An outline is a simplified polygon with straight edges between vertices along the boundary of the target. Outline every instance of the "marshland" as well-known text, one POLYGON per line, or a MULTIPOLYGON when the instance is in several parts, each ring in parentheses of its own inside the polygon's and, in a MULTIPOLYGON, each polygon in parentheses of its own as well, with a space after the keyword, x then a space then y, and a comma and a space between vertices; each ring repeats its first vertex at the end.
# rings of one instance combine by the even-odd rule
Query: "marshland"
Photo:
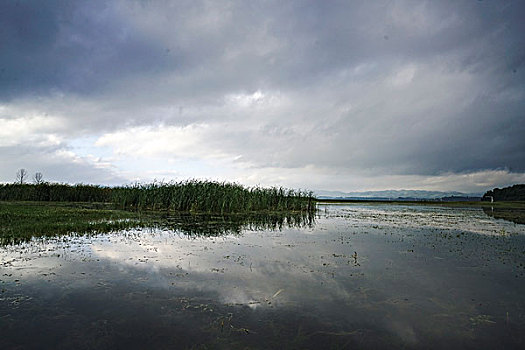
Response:
POLYGON ((280 1, 206 0, 58 0, 0 0, 0 349, 525 349, 525 1, 303 0, 280 1))
POLYGON ((47 348, 159 348, 218 349, 243 348, 264 349, 271 348, 519 348, 525 345, 525 234, 523 203, 455 203, 449 206, 438 203, 326 203, 318 201, 308 192, 274 188, 246 188, 236 184, 198 181, 178 183, 152 183, 113 188, 83 185, 3 185, 0 189, 1 246, 0 251, 0 348, 47 348))
POLYGON ((71 233, 79 234, 108 232, 127 228, 163 225, 171 221, 165 217, 190 213, 199 218, 211 214, 231 217, 246 217, 252 219, 277 214, 291 222, 295 217, 312 216, 315 211, 315 199, 311 192, 280 188, 246 188, 239 184, 208 181, 190 180, 182 182, 139 184, 117 187, 109 187, 89 185, 75 185, 42 183, 36 184, 0 184, 0 215, 2 222, 0 229, 0 240, 4 244, 28 240, 33 237, 61 235, 71 233))

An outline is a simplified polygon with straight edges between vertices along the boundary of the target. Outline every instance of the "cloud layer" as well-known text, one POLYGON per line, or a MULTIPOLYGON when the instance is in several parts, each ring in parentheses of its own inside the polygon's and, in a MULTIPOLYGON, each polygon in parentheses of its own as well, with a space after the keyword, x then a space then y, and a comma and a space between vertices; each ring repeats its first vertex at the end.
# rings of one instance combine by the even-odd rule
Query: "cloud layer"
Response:
POLYGON ((13 181, 17 167, 43 172, 48 179, 71 182, 120 183, 133 180, 170 179, 200 177, 238 181, 248 184, 279 185, 319 189, 358 190, 394 188, 475 191, 525 180, 525 42, 524 5, 520 2, 389 1, 335 2, 300 1, 255 3, 240 1, 92 1, 88 2, 26 1, 2 3, 0 14, 0 40, 3 54, 0 58, 0 181, 13 181))

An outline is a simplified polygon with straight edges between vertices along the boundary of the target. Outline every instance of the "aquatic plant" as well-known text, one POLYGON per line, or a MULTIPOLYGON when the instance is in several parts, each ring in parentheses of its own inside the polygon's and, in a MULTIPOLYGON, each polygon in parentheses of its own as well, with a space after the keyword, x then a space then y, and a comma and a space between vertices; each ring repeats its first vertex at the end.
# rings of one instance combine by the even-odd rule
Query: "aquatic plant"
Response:
POLYGON ((258 187, 246 188, 239 184, 223 182, 189 180, 184 182, 137 184, 124 187, 117 187, 112 190, 112 200, 120 209, 146 209, 157 210, 161 209, 182 212, 234 213, 239 212, 272 211, 305 211, 312 212, 315 208, 315 199, 311 192, 291 190, 277 187, 267 188, 258 187))
POLYGON ((6 184, 0 185, 0 201, 41 201, 113 203, 118 209, 137 210, 165 210, 181 212, 230 213, 266 211, 302 211, 313 212, 315 208, 315 199, 311 192, 274 187, 269 188, 257 187, 248 188, 235 183, 194 180, 165 183, 157 182, 144 184, 138 183, 128 186, 110 187, 80 184, 74 185, 50 183, 30 184, 6 184))

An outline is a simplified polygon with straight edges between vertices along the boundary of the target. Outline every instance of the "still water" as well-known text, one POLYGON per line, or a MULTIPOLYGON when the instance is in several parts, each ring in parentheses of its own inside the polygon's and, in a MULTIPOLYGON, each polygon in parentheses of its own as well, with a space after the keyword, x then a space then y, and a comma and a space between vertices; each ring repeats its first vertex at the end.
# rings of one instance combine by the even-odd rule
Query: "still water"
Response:
POLYGON ((319 349, 466 348, 525 348, 525 226, 482 210, 409 205, 353 204, 320 206, 316 220, 265 218, 242 223, 222 218, 173 217, 167 226, 91 236, 42 239, 0 248, 0 349, 7 349, 174 349, 178 348, 211 349, 252 348, 256 349, 305 348, 319 349))

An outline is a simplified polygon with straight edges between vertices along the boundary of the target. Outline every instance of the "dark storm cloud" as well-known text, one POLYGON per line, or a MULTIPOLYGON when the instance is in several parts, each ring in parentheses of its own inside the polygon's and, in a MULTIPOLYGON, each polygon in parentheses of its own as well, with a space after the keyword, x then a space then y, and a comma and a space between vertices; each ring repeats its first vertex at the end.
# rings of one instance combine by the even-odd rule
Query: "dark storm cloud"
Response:
POLYGON ((0 96, 2 100, 30 95, 48 95, 52 93, 69 93, 90 94, 104 89, 114 80, 124 75, 153 73, 166 68, 166 52, 120 18, 114 2, 96 1, 3 1, 0 5, 0 38, 2 54, 0 61, 0 96))
POLYGON ((130 75, 172 73, 179 70, 182 77, 196 67, 215 72, 201 81, 195 75, 196 88, 233 89, 252 89, 265 84, 270 87, 302 86, 314 83, 328 74, 372 60, 378 62, 428 59, 437 55, 459 53, 458 60, 451 69, 490 69, 508 73, 523 68, 525 40, 517 33, 523 33, 525 26, 521 20, 524 5, 518 3, 468 2, 325 2, 311 1, 254 3, 250 2, 233 3, 229 6, 197 2, 135 2, 3 1, 0 14, 2 49, 2 90, 5 95, 55 91, 88 93, 105 88, 115 80, 125 79, 130 75), (264 52, 273 39, 278 47, 264 52), (218 18, 206 18, 210 12, 218 18), (142 25, 146 21, 147 31, 142 25))
POLYGON ((61 118, 70 132, 54 131, 58 135, 101 135, 132 128, 156 126, 178 127, 206 125, 206 138, 186 150, 199 156, 211 150, 231 155, 255 168, 299 168, 308 165, 339 174, 396 174, 429 175, 499 169, 525 173, 525 20, 525 3, 518 1, 309 1, 222 2, 216 1, 8 1, 0 3, 0 101, 61 118), (260 90, 262 102, 248 102, 260 90))
POLYGON ((1 67, 3 96, 16 96, 26 93, 57 91, 87 93, 104 89, 116 79, 125 79, 130 75, 172 73, 180 68, 182 76, 197 66, 202 70, 213 69, 214 73, 194 88, 235 89, 252 89, 264 84, 273 87, 299 86, 314 82, 328 74, 371 60, 418 60, 454 52, 472 50, 461 55, 459 65, 451 68, 494 69, 483 65, 492 58, 502 60, 495 65, 510 72, 520 69, 524 62, 524 40, 517 34, 525 30, 519 15, 523 10, 523 5, 514 3, 438 2, 320 2, 314 1, 252 3, 248 2, 235 3, 230 6, 212 6, 199 2, 167 2, 45 1, 2 1, 0 14, 2 50, 1 67), (279 47, 264 52, 273 39, 279 47), (148 22, 148 30, 142 30, 141 21, 148 22), (213 10, 218 18, 205 18, 213 10), (146 19, 140 18, 145 13, 149 15, 146 19), (227 59, 228 52, 235 53, 227 59))

